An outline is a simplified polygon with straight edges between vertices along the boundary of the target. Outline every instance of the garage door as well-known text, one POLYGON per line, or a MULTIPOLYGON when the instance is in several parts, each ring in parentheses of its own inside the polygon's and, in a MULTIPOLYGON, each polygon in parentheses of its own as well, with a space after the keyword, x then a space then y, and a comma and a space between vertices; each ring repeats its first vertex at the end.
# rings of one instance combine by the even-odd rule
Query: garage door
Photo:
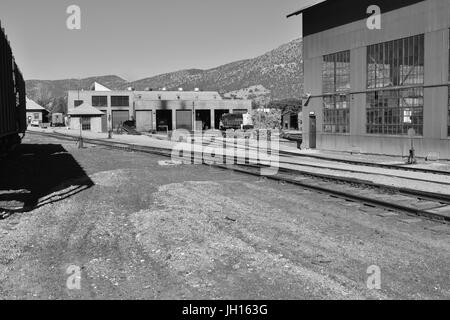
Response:
POLYGON ((151 131, 153 126, 152 115, 152 111, 136 111, 136 123, 137 131, 143 132, 147 132, 151 131))
POLYGON ((119 127, 122 123, 129 120, 129 112, 127 111, 113 111, 112 114, 112 120, 113 128, 115 129, 119 127))
POLYGON ((178 129, 184 129, 190 131, 192 131, 192 111, 190 110, 178 110, 176 114, 177 114, 176 120, 177 128, 178 129))

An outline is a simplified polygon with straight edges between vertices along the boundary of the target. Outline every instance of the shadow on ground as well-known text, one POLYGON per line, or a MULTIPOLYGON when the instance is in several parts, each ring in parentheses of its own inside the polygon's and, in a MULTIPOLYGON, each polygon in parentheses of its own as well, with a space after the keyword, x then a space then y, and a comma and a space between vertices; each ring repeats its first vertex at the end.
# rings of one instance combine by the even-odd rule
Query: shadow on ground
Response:
POLYGON ((0 160, 0 214, 7 215, 19 212, 27 212, 48 204, 63 200, 95 185, 76 160, 61 145, 55 144, 24 144, 19 146, 10 154, 5 158, 0 160))

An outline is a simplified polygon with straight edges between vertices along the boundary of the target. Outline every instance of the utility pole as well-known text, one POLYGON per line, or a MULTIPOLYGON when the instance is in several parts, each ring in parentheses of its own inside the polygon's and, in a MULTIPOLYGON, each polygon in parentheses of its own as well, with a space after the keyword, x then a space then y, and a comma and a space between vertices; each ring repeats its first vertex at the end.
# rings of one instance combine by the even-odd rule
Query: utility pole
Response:
MULTIPOLYGON (((82 128, 83 118, 80 114, 79 121, 80 132, 79 139, 78 148, 81 149, 83 148, 83 143, 82 128)), ((78 102, 80 99, 80 82, 81 82, 80 78, 78 78, 78 102)))
POLYGON ((81 115, 79 118, 80 134, 79 139, 78 148, 81 149, 84 147, 83 144, 82 127, 83 118, 81 115))
POLYGON ((416 133, 414 129, 412 128, 411 127, 408 131, 408 136, 410 137, 411 143, 410 152, 409 150, 408 164, 416 164, 417 162, 417 160, 415 154, 414 141, 414 137, 416 133))
POLYGON ((193 101, 193 129, 195 135, 196 127, 196 120, 195 101, 193 101))
POLYGON ((107 115, 108 127, 108 139, 112 139, 112 127, 111 118, 111 114, 108 113, 107 115))

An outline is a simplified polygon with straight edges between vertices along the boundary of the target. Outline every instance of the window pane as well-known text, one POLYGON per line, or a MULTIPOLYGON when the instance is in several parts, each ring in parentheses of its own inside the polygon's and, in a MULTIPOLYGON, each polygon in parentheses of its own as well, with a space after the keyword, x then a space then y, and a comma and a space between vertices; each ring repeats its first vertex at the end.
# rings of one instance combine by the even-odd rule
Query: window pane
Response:
POLYGON ((350 120, 349 95, 332 95, 330 96, 325 96, 323 99, 323 108, 324 112, 323 123, 323 131, 327 133, 350 133, 350 120))
POLYGON ((116 107, 128 107, 129 105, 129 96, 111 96, 111 106, 116 107))
POLYGON ((385 87, 418 84, 424 84, 424 34, 379 44, 372 45, 367 48, 367 68, 368 72, 367 83, 367 88, 381 88, 385 87))
POLYGON ((107 105, 107 96, 92 96, 92 106, 97 107, 106 107, 107 105))
MULTIPOLYGON (((367 88, 380 88, 401 86, 420 85, 424 83, 424 34, 374 45, 367 47, 368 59, 367 63, 368 77, 367 88)), ((423 135, 423 88, 415 88, 411 89, 404 89, 372 92, 367 94, 366 108, 367 114, 367 133, 374 134, 406 135, 409 128, 414 128, 419 135, 423 135)), ((449 111, 450 109, 450 98, 449 100, 449 111)))
POLYGON ((423 88, 408 89, 384 91, 372 92, 367 94, 367 133, 374 134, 407 135, 408 128, 414 128, 419 136, 423 134, 423 88))
POLYGON ((326 94, 323 98, 323 131, 329 133, 349 133, 349 121, 350 117, 349 102, 347 92, 351 90, 350 81, 350 70, 351 66, 350 61, 350 51, 344 51, 333 54, 327 55, 323 57, 322 73, 323 93, 326 94))

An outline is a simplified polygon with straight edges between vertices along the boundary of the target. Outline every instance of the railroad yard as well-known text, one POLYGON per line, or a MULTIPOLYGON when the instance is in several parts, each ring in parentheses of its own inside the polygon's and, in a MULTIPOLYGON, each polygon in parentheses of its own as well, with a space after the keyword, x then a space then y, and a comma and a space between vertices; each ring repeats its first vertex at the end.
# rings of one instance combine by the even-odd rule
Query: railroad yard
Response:
POLYGON ((448 269, 450 258, 450 188, 450 173, 447 163, 420 164, 411 168, 400 165, 401 159, 342 154, 300 154, 293 148, 281 147, 279 175, 265 177, 257 176, 252 165, 215 166, 183 164, 169 159, 164 151, 173 148, 172 142, 146 137, 115 136, 113 140, 86 134, 85 147, 79 150, 74 137, 36 128, 8 157, 2 159, 0 205, 3 215, 0 221, 0 298, 53 299, 335 299, 450 299, 450 275, 448 269), (381 271, 381 289, 374 290, 367 287, 368 269, 377 265, 381 271), (69 269, 79 268, 80 287, 75 289, 68 286, 69 269))

